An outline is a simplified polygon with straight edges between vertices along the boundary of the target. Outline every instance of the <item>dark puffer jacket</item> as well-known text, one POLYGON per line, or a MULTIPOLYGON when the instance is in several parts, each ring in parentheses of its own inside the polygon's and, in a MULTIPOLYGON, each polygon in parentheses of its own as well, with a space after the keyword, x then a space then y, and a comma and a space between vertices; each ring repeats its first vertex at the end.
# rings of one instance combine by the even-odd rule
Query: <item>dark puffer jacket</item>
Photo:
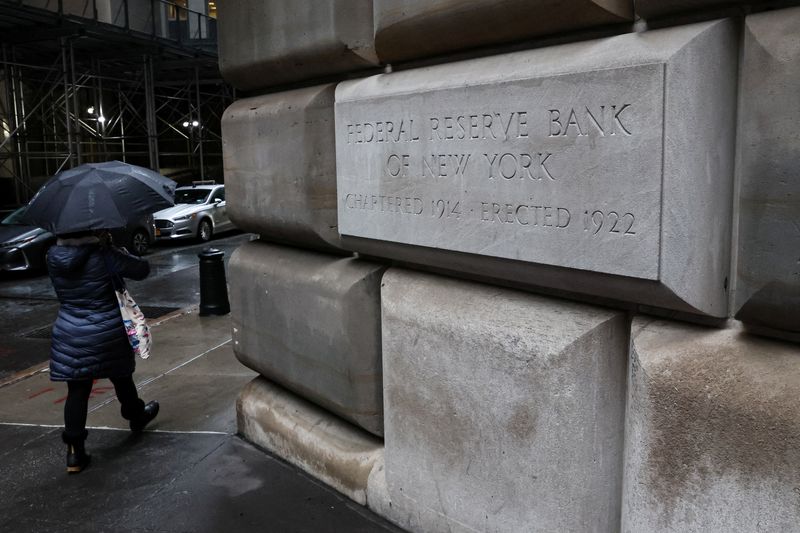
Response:
POLYGON ((137 280, 144 279, 149 273, 149 262, 121 252, 95 244, 85 244, 77 246, 57 245, 52 247, 47 254, 47 263, 50 276, 61 305, 52 333, 50 376, 53 381, 62 381, 119 377, 132 374, 135 368, 135 360, 122 322, 118 304, 112 284, 109 266, 121 276, 137 280))

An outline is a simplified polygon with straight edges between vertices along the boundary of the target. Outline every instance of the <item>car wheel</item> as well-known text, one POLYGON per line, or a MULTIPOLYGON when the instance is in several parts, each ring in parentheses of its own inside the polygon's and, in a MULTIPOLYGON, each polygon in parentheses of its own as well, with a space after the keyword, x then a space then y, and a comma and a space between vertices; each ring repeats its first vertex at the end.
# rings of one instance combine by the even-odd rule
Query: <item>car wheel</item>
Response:
POLYGON ((140 229, 134 232, 131 238, 131 251, 135 254, 140 256, 145 254, 148 250, 150 244, 150 240, 148 235, 146 231, 140 229))
POLYGON ((213 229, 210 222, 206 219, 201 221, 199 225, 198 232, 198 239, 203 242, 208 242, 211 238, 213 233, 213 229))

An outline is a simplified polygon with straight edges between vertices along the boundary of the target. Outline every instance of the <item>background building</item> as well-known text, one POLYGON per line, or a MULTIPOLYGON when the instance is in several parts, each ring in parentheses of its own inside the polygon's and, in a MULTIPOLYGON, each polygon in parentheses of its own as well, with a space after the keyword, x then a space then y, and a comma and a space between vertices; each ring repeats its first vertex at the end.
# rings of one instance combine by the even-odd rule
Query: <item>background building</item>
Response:
POLYGON ((232 89, 220 79, 217 63, 217 39, 216 6, 214 0, 3 0, 0 4, 0 40, 2 47, 0 86, 0 117, 3 133, 0 143, 0 208, 24 204, 45 179, 60 170, 82 163, 117 159, 152 168, 176 178, 221 178, 220 113, 233 99, 232 89))

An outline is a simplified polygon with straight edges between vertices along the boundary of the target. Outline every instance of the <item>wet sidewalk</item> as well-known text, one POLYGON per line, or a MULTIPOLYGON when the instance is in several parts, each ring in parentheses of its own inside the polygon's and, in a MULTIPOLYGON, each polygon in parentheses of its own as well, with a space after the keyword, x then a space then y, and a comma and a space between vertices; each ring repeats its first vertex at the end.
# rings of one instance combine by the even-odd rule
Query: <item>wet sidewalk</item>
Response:
POLYGON ((90 399, 87 448, 92 455, 92 465, 80 475, 68 476, 65 471, 65 447, 60 440, 66 384, 51 382, 45 369, 0 388, 0 531, 19 532, 81 531, 192 532, 242 531, 345 532, 397 531, 393 526, 278 459, 235 437, 235 399, 240 389, 256 375, 233 357, 229 317, 199 317, 194 309, 169 315, 153 325, 154 353, 150 359, 138 362, 134 377, 143 400, 159 399, 162 411, 144 434, 134 437, 121 417, 111 383, 99 380, 90 399))

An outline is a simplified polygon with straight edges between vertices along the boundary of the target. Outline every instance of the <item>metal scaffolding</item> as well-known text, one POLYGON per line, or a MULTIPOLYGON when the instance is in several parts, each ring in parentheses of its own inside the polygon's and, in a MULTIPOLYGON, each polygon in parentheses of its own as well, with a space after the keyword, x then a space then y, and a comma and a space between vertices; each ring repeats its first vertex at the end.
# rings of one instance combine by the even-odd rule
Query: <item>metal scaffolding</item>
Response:
MULTIPOLYGON (((205 13, 187 10, 186 1, 138 0, 129 6, 127 0, 0 0, 0 43, 2 47, 0 86, 0 207, 26 203, 44 180, 59 171, 83 163, 116 159, 144 166, 175 177, 222 178, 220 121, 224 110, 234 99, 233 91, 218 75, 215 39, 215 22, 208 14, 208 2, 202 0, 205 13), (138 10, 133 18, 132 8, 135 3, 138 10), (151 11, 141 9, 148 3, 151 11)), ((195 7, 199 1, 189 0, 189 5, 195 7)))

